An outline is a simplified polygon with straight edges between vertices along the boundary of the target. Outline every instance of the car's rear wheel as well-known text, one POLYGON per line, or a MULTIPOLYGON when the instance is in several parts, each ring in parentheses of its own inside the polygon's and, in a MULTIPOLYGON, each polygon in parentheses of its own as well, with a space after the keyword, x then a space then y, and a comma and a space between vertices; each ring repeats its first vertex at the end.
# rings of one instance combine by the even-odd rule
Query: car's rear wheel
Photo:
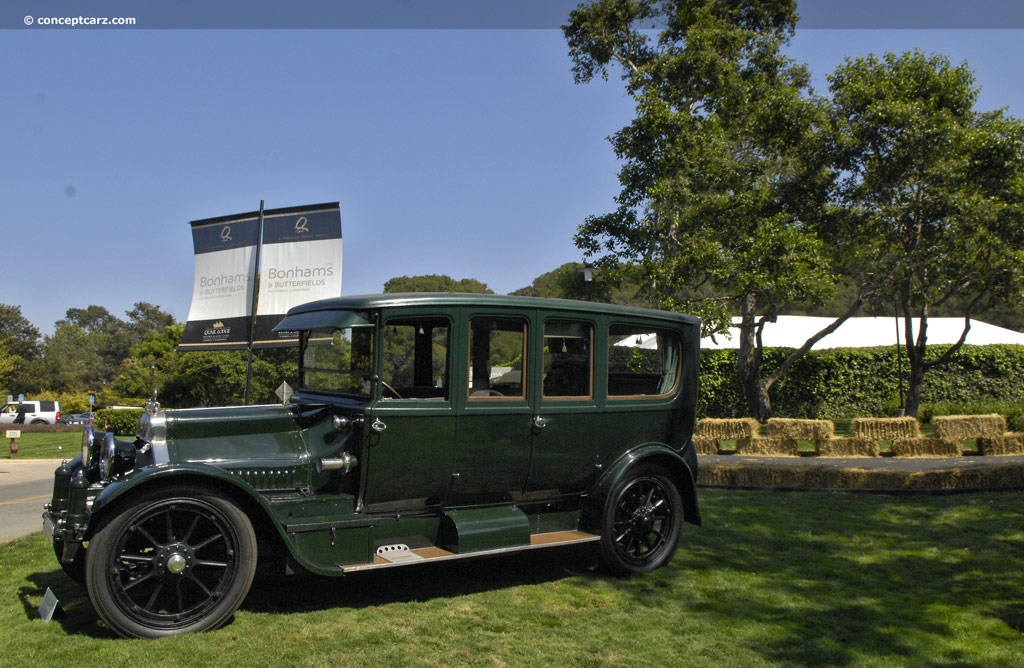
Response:
POLYGON ((234 502, 217 492, 198 485, 171 489, 156 489, 142 494, 98 531, 90 543, 86 571, 86 585, 93 604, 102 620, 121 636, 148 638, 211 630, 227 622, 244 600, 255 574, 257 551, 256 537, 250 520, 234 502))
POLYGON ((658 466, 640 465, 628 473, 614 485, 605 500, 600 547, 602 560, 606 568, 617 575, 651 571, 666 564, 674 554, 678 546, 683 520, 683 509, 681 497, 672 480, 658 466))

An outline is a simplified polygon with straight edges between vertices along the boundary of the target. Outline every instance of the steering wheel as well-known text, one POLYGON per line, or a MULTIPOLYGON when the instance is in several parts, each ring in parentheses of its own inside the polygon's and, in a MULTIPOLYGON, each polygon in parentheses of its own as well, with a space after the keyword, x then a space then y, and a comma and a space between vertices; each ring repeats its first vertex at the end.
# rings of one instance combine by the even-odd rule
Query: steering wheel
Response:
POLYGON ((398 399, 403 399, 404 397, 388 383, 386 381, 380 380, 381 384, 385 390, 389 391, 393 396, 393 398, 398 399))

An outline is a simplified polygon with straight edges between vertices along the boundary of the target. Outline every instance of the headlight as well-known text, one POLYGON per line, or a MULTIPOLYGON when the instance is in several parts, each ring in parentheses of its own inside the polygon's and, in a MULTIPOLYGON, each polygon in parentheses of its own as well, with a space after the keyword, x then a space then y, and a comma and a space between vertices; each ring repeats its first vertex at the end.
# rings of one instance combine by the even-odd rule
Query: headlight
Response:
POLYGON ((117 453, 117 444, 113 433, 108 432, 104 434, 105 438, 101 438, 98 449, 100 453, 99 460, 101 479, 105 481, 111 477, 117 453))
POLYGON ((91 426, 87 426, 82 436, 82 461, 88 477, 93 482, 97 482, 97 473, 100 481, 109 481, 113 476, 122 474, 133 469, 135 462, 135 448, 133 443, 127 442, 118 442, 113 433, 107 432, 96 433, 91 426), (95 472, 90 476, 89 471, 95 472))
POLYGON ((92 426, 87 425, 83 433, 82 440, 81 455, 83 466, 88 470, 96 460, 93 447, 95 439, 95 435, 92 426))

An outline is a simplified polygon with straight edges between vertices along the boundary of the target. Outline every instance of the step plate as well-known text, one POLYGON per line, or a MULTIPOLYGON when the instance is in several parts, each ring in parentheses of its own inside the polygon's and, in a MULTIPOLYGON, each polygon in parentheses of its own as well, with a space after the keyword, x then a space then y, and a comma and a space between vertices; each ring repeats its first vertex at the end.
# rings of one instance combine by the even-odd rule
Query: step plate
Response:
POLYGON ((378 547, 375 554, 377 558, 388 563, 404 563, 414 561, 423 561, 425 557, 413 551, 406 544, 395 544, 391 545, 385 545, 378 547))
POLYGON ((414 563, 454 560, 475 557, 504 554, 542 548, 564 546, 599 541, 601 536, 580 531, 571 530, 532 535, 530 545, 517 546, 484 551, 479 551, 466 554, 459 554, 435 547, 412 549, 400 544, 383 546, 377 549, 373 563, 345 564, 338 565, 342 572, 347 573, 393 567, 414 563))

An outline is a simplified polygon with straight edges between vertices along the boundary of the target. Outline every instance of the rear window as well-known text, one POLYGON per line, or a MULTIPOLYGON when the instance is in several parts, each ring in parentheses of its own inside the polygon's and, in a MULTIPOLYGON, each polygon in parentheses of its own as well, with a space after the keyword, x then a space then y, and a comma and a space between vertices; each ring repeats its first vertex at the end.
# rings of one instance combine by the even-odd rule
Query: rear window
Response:
POLYGON ((609 330, 608 367, 608 393, 610 397, 656 397, 665 396, 673 392, 680 376, 681 360, 681 341, 677 332, 630 325, 612 325, 609 330))
POLYGON ((544 398, 567 399, 588 399, 593 397, 593 325, 587 322, 553 319, 544 323, 543 374, 543 394, 544 398))

